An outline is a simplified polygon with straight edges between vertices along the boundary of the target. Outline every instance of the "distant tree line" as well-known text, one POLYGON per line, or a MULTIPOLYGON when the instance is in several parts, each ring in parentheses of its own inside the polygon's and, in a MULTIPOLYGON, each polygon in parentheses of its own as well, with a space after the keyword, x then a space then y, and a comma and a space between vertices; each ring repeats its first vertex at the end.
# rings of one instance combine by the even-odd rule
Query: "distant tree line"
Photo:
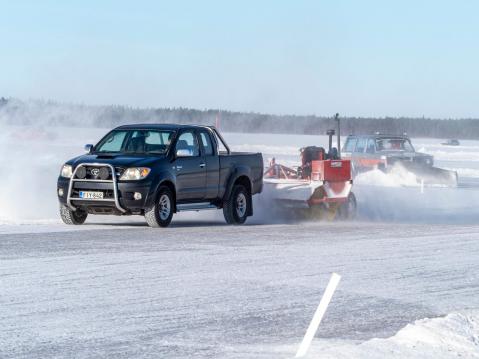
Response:
MULTIPOLYGON (((213 109, 202 110, 183 108, 136 108, 121 106, 94 106, 70 104, 64 104, 48 101, 23 101, 1 97, 0 102, 0 124, 48 126, 72 126, 85 127, 92 126, 109 128, 128 123, 172 123, 214 125, 218 122, 221 130, 231 132, 270 133, 325 134, 328 129, 335 128, 335 122, 333 116, 329 117, 310 115, 305 116, 289 115, 273 115, 248 112, 236 112, 213 109)), ((395 134, 401 134, 405 132, 414 137, 454 138, 465 139, 479 139, 479 119, 442 119, 395 117, 375 118, 341 117, 341 128, 342 134, 353 134, 381 132, 395 134)))

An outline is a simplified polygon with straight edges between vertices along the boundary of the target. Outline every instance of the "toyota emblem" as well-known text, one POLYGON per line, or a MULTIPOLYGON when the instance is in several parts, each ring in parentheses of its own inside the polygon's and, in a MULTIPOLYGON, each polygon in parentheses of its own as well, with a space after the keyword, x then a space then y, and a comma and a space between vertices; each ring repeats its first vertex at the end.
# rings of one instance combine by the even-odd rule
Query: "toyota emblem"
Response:
POLYGON ((94 177, 98 177, 100 170, 97 168, 93 168, 95 169, 91 169, 90 173, 91 171, 91 173, 94 177))

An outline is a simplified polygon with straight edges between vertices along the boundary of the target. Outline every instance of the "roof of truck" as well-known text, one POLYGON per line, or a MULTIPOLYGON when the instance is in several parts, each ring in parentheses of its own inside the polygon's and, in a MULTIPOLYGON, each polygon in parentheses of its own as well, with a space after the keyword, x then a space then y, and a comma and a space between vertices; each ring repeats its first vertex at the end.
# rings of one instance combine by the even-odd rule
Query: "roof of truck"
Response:
POLYGON ((378 133, 374 134, 351 134, 347 136, 350 137, 363 137, 379 139, 382 138, 392 138, 409 139, 409 136, 404 134, 399 134, 401 135, 395 134, 378 133))
POLYGON ((164 123, 166 124, 150 123, 142 124, 131 124, 119 126, 114 129, 155 129, 172 130, 176 130, 184 128, 208 128, 208 126, 200 125, 196 125, 174 124, 170 124, 164 123))

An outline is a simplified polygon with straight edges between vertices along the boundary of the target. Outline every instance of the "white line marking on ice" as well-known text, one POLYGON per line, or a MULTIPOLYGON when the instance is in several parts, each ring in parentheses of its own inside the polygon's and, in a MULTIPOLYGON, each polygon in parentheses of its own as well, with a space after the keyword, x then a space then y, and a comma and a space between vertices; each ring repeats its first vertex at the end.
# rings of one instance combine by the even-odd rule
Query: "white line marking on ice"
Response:
POLYGON ((303 357, 307 352, 315 335, 334 293, 341 278, 340 274, 333 273, 328 284, 321 300, 311 322, 301 343, 295 357, 298 358, 303 357))

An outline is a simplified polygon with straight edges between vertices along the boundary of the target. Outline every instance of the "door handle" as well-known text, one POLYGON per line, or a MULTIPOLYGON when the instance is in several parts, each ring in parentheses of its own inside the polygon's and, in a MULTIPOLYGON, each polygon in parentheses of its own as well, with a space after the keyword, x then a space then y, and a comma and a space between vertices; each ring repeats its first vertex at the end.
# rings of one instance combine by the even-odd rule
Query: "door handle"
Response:
POLYGON ((203 168, 207 165, 205 163, 201 163, 199 166, 201 168, 203 168))

